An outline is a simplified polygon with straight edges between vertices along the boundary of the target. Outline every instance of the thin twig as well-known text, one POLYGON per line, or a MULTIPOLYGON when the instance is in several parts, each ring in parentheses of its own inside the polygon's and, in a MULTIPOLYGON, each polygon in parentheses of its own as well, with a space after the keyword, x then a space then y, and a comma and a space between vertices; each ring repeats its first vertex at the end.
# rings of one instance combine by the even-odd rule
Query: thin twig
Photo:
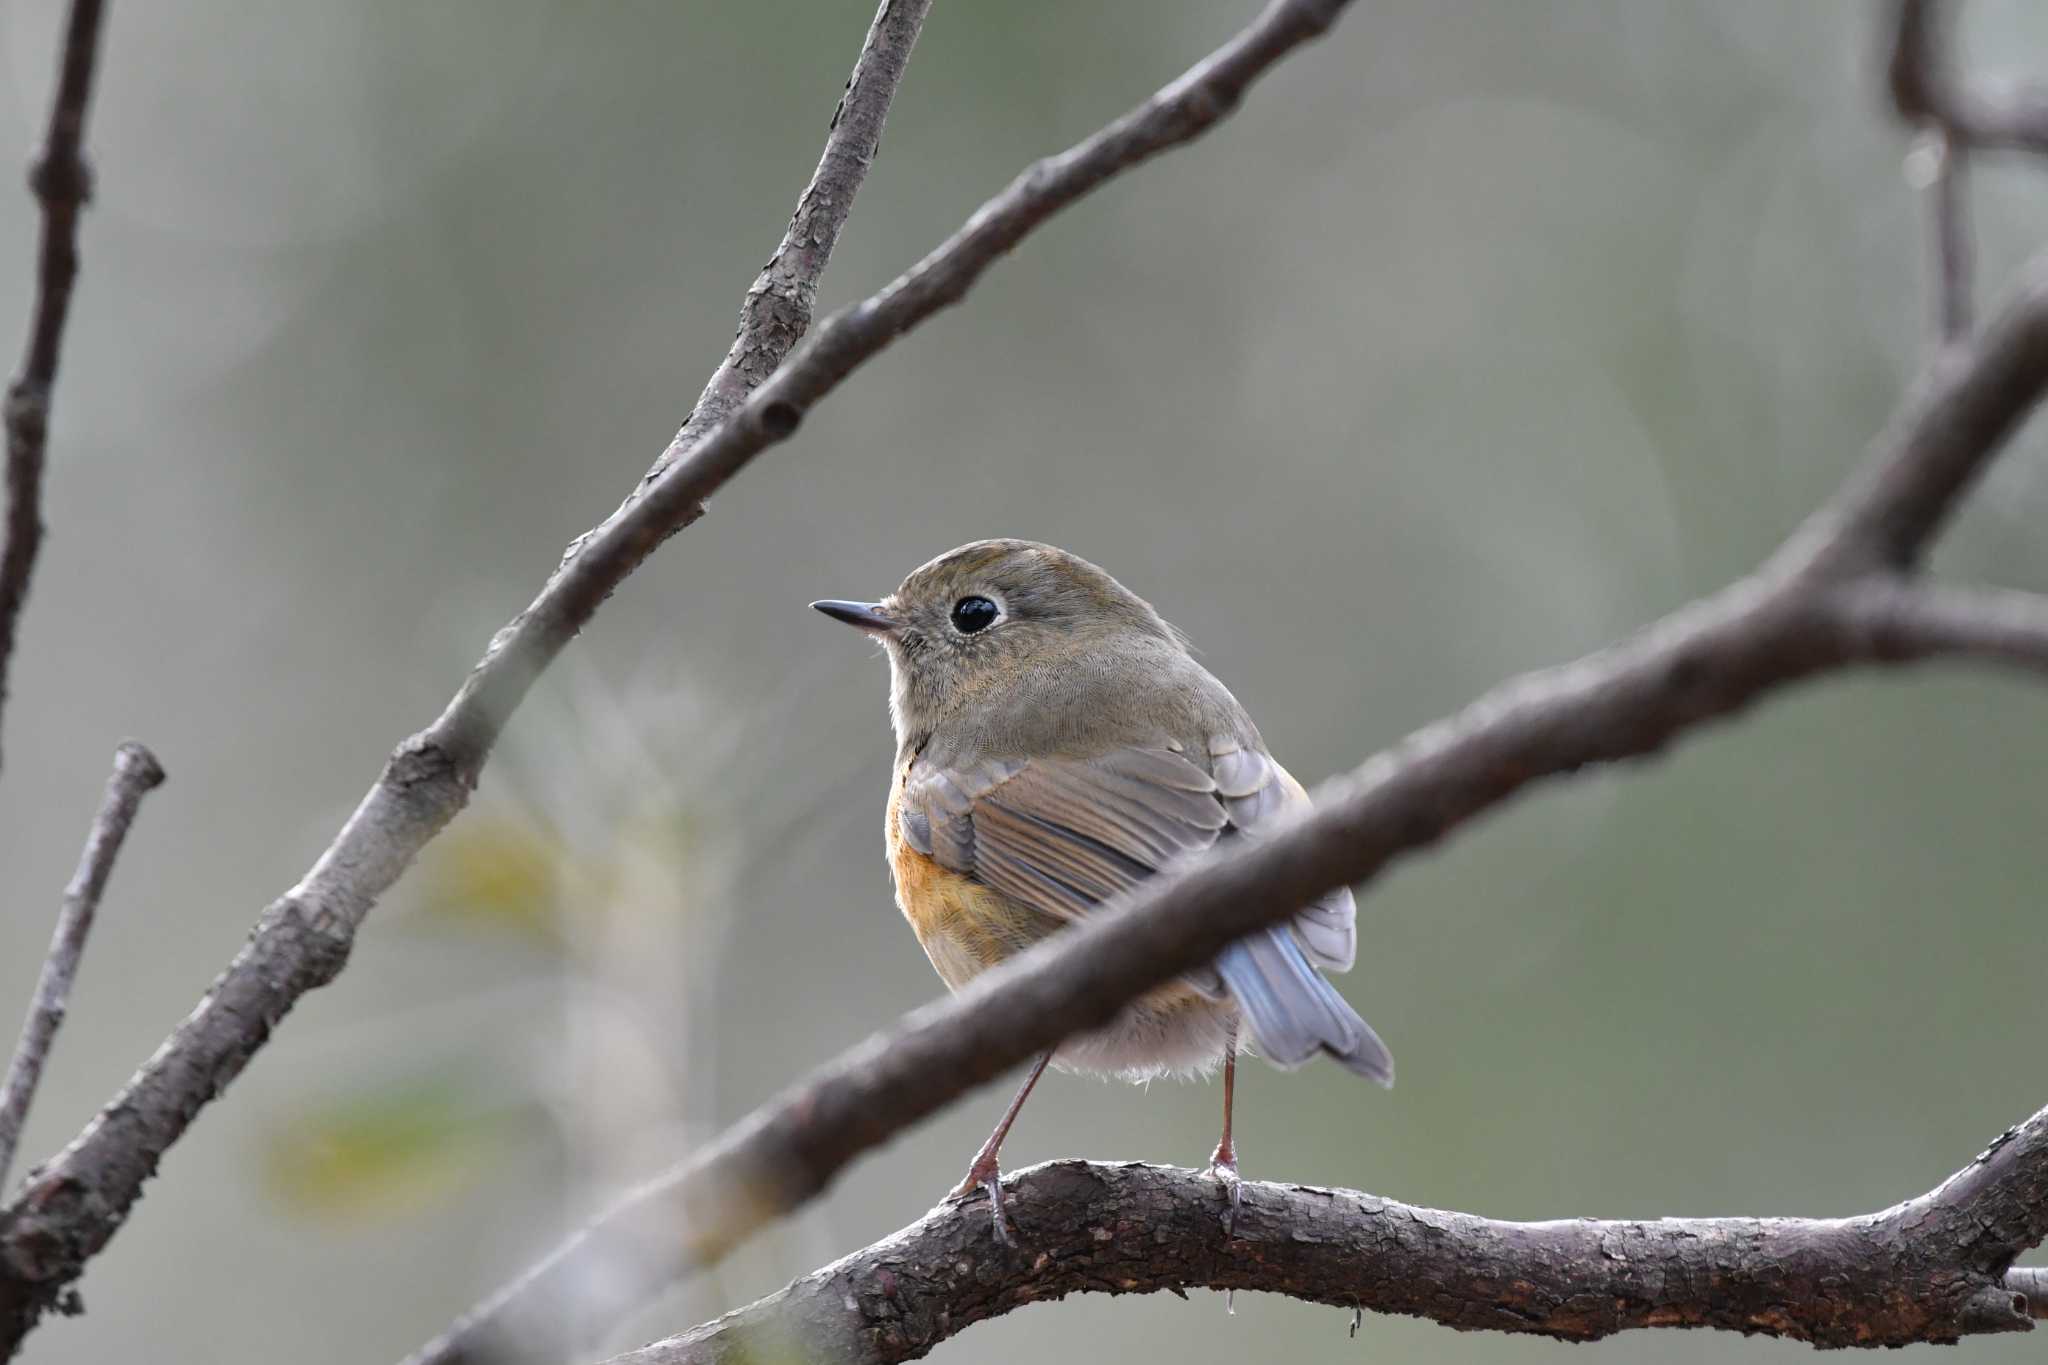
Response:
MULTIPOLYGON (((191 1015, 24 1194, 0 1209, 0 1353, 12 1348, 120 1226, 160 1158, 257 1051, 300 996, 332 980, 343 967, 362 919, 422 848, 463 807, 502 726, 538 676, 612 592, 666 537, 698 515, 704 501, 764 449, 789 437, 806 410, 897 337, 962 296, 983 273, 1042 222, 1107 180, 1199 135, 1230 112, 1253 81, 1288 52, 1325 31, 1348 0, 1274 0, 1251 26, 1146 103, 1069 151, 1037 163, 988 203, 954 236, 879 294, 830 318, 772 376, 571 551, 532 604, 501 631, 439 719, 400 746, 344 827, 301 882, 266 909, 247 943, 191 1015)), ((841 107, 840 130, 880 126, 847 113, 888 102, 890 63, 867 62, 841 107)), ((850 183, 829 188, 851 197, 850 183)))
POLYGON ((1862 633, 1866 638, 1858 648, 1873 655, 1906 660, 1938 657, 1978 657, 2048 674, 2048 596, 2017 590, 1977 587, 1950 587, 1902 578, 1871 578, 1848 586, 1835 597, 1835 611, 1843 629, 1862 633))
POLYGON ((1944 344, 1964 334, 1971 324, 1974 252, 1968 226, 1966 189, 1969 140, 1948 121, 1952 83, 1945 63, 1946 41, 1943 18, 1928 0, 1900 0, 1888 70, 1894 106, 1902 117, 1922 130, 1907 160, 1908 178, 1927 201, 1930 313, 1936 338, 1944 344))
POLYGON ((1656 753, 1675 737, 1775 690, 1834 669, 1918 658, 1839 611, 1836 595, 1898 559, 1913 559, 1983 463, 2048 387, 2048 287, 2025 287, 1975 339, 1943 353, 1868 454, 1863 469, 1757 573, 1664 619, 1629 641, 1565 666, 1516 679, 1375 758, 1323 793, 1316 814, 1261 844, 1214 854, 1183 875, 1149 884, 1124 913, 1097 916, 978 978, 960 994, 925 1007, 786 1090, 701 1153, 626 1199, 411 1359, 418 1365, 474 1360, 505 1321, 559 1320, 563 1305, 577 1301, 601 1322, 721 1256, 742 1237, 818 1194, 849 1161, 1038 1051, 1108 1020, 1126 1000, 1210 960, 1226 945, 1338 885, 1362 883, 1541 778, 1656 753))
POLYGON ((4 418, 7 432, 5 545, 0 551, 0 712, 5 712, 11 659, 42 536, 41 497, 52 398, 72 289, 78 271, 77 222, 90 193, 91 179, 82 149, 101 29, 103 0, 74 0, 69 9, 47 131, 29 173, 29 185, 41 204, 42 218, 33 309, 24 359, 8 390, 4 418))
POLYGON ((651 482, 676 459, 689 452, 777 369, 811 328, 819 281, 879 147, 890 98, 902 77, 932 0, 885 0, 875 17, 841 100, 833 113, 827 144, 779 246, 747 292, 734 341, 725 359, 707 383, 691 413, 642 483, 651 482))
POLYGON ((99 901, 144 794, 164 782, 164 770, 146 747, 130 740, 117 748, 111 773, 72 880, 66 887, 51 944, 41 970, 35 994, 0 1092, 0 1189, 4 1189, 15 1150, 46 1060, 63 1019, 99 901))
POLYGON ((1417 1317, 1460 1329, 1537 1335, 1581 1343, 1643 1328, 1710 1328, 1787 1338, 1825 1347, 1893 1347, 2031 1328, 2043 1272, 2006 1269, 2021 1244, 2048 1230, 2048 1110, 2041 1111, 1931 1193, 1858 1218, 1687 1218, 1510 1222, 1408 1205, 1354 1191, 1256 1182, 1241 1184, 1242 1206, 1226 1232, 1219 1184, 1205 1173, 1133 1163, 1049 1162, 1005 1177, 1005 1203, 1017 1231, 1015 1245, 998 1243, 983 1205, 948 1201, 905 1229, 719 1319, 609 1360, 605 1365, 733 1365, 761 1359, 880 1365, 915 1359, 980 1321, 1071 1294, 1183 1292, 1192 1289, 1264 1291, 1334 1306, 1417 1317))
POLYGON ((1921 191, 1927 202, 1931 312, 1936 337, 1945 344, 1966 333, 1972 322, 1973 301, 1974 249, 1968 224, 1967 189, 1969 151, 1946 128, 1930 127, 1914 153, 1914 159, 1925 163, 1919 173, 1926 179, 1921 191))

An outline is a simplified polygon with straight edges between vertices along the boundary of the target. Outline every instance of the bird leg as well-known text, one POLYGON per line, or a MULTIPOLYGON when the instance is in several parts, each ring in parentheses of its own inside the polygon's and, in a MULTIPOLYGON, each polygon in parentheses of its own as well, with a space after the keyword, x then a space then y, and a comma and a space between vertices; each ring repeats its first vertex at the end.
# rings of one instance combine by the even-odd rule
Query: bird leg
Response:
POLYGON ((1015 1244, 1009 1229, 1003 1205, 1000 1169, 1000 1148, 1019 1112, 1054 1054, 1049 1050, 1038 1058, 990 1136, 979 1150, 961 1184, 950 1193, 949 1198, 957 1199, 967 1197, 979 1189, 986 1190, 990 1198, 995 1240, 1006 1246, 1015 1244))
POLYGON ((1237 1054, 1238 1024, 1233 1019, 1227 1036, 1223 1078, 1223 1121, 1221 1135, 1205 1173, 1217 1178, 1227 1192, 1227 1208, 1222 1220, 1226 1235, 1233 1235, 1237 1216, 1241 1203, 1241 1192, 1232 1127, 1234 1094, 1235 1059, 1237 1054))

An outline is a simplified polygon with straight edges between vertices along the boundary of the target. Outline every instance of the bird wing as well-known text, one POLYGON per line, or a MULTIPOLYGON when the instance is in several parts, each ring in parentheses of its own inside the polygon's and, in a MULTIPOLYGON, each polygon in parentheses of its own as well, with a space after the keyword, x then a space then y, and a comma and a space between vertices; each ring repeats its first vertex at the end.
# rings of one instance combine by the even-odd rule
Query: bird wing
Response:
MULTIPOLYGON (((1177 747, 1129 747, 1091 758, 994 759, 948 764, 916 759, 906 774, 897 818, 904 841, 939 864, 1058 919, 1078 919, 1113 897, 1129 892, 1177 859, 1211 846, 1220 836, 1260 837, 1309 809, 1307 794, 1269 755, 1232 737, 1211 740, 1205 768, 1177 747)), ((1339 889, 1310 904, 1289 925, 1264 929, 1228 947, 1215 963, 1183 978, 1203 995, 1236 999, 1268 1059, 1290 1069, 1323 1050, 1360 1075, 1391 1085, 1394 1064, 1382 1041, 1317 971, 1316 963, 1348 969, 1355 955, 1355 909, 1348 889, 1339 889)))
MULTIPOLYGON (((1076 919, 1111 897, 1129 892, 1174 860, 1207 848, 1228 831, 1255 837, 1275 831, 1312 809, 1304 788, 1269 754, 1226 734, 1209 741, 1206 770, 1178 748, 1131 746, 1092 758, 988 759, 954 765, 915 760, 908 773, 898 814, 904 839, 919 852, 1031 907, 1061 918, 1076 919)), ((1356 955, 1355 904, 1348 888, 1338 888, 1302 909, 1291 923, 1296 938, 1313 963, 1331 970, 1350 970, 1356 955)))
MULTIPOLYGON (((1309 814, 1313 806, 1304 788, 1278 762, 1262 750, 1226 735, 1212 738, 1209 745, 1211 769, 1231 827, 1252 837, 1271 833, 1309 814)), ((1337 887, 1303 908, 1292 920, 1293 932, 1301 947, 1316 965, 1340 972, 1351 970, 1356 958, 1356 904, 1348 887, 1337 887)))
POLYGON ((939 764, 918 758, 907 773, 898 813, 905 842, 950 870, 970 877, 1027 905, 1060 918, 1079 918, 1107 899, 1128 892, 1175 859, 1210 846, 1229 823, 1213 777, 1179 751, 1164 747, 1127 747, 1091 758, 992 759, 962 764, 939 764))

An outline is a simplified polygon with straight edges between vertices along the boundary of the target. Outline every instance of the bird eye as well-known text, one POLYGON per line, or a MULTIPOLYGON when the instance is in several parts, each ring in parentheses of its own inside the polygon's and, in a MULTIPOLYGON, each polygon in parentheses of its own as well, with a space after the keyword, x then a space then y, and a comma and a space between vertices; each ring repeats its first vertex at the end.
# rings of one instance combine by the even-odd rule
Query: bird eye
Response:
POLYGON ((969 596, 959 599, 954 605, 950 614, 952 625, 963 634, 976 634, 996 622, 1000 612, 996 604, 988 598, 980 596, 969 596))

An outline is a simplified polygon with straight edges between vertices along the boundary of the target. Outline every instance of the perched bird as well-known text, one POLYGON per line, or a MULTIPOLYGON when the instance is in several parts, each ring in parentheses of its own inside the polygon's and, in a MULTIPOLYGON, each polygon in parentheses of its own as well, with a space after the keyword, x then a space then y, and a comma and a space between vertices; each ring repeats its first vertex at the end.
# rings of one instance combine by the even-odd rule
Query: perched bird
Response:
MULTIPOLYGON (((897 742, 885 837, 898 904, 939 975, 951 989, 1142 884, 1173 861, 1227 839, 1260 836, 1310 808, 1306 792, 1268 753, 1255 725, 1230 692, 1190 655, 1184 636, 1101 568, 1049 545, 1005 539, 972 542, 930 561, 879 602, 815 601, 814 608, 880 639, 891 666, 890 710, 897 742)), ((1354 898, 1341 887, 1301 910, 1291 921, 1234 943, 1210 966, 1143 995, 1103 1028, 1070 1038, 1038 1060, 953 1196, 988 1190, 998 1237, 1007 1239, 1000 1184, 999 1147, 1045 1066, 1136 1081, 1224 1069, 1224 1126, 1209 1166, 1238 1204, 1232 1121, 1235 1057, 1248 1040, 1272 1063, 1291 1070, 1323 1051, 1360 1076, 1391 1086, 1394 1061, 1379 1037, 1317 971, 1350 969, 1356 950, 1354 898)))

